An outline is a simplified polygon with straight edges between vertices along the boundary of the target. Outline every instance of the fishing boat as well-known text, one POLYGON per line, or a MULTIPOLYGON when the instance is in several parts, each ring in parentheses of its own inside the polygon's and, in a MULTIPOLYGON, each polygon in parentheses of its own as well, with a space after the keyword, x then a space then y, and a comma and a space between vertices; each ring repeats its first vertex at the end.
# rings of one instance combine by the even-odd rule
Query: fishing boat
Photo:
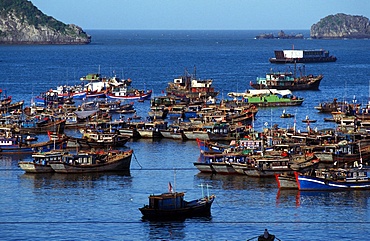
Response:
POLYGON ((83 134, 82 138, 80 138, 70 137, 70 141, 74 141, 82 147, 95 148, 116 147, 123 147, 127 142, 130 138, 130 137, 119 134, 113 133, 107 133, 102 130, 98 130, 86 129, 83 134))
POLYGON ((288 89, 292 91, 303 90, 318 90, 322 79, 323 79, 323 75, 319 75, 315 76, 311 74, 307 75, 304 74, 305 70, 302 70, 300 76, 295 75, 296 71, 292 72, 291 71, 279 72, 275 72, 273 71, 266 73, 265 77, 257 77, 256 82, 250 82, 250 86, 255 89, 276 89, 281 90, 288 89))
MULTIPOLYGON (((31 143, 24 140, 23 136, 17 134, 17 135, 12 134, 8 134, 4 136, 0 136, 0 153, 7 154, 24 154, 38 152, 46 152, 50 151, 54 149, 62 149, 66 148, 68 137, 64 136, 56 137, 58 138, 53 138, 47 141, 41 142, 31 143)), ((11 133, 9 128, 0 128, 2 132, 5 129, 9 129, 9 133, 11 133)))
POLYGON ((19 128, 19 132, 23 134, 33 133, 34 134, 38 134, 45 133, 45 134, 49 131, 61 133, 64 133, 65 123, 66 125, 66 121, 65 119, 57 120, 47 117, 44 118, 38 121, 38 119, 26 120, 22 122, 20 127, 19 128))
POLYGON ((143 219, 150 220, 179 220, 191 217, 207 217, 211 215, 211 205, 215 199, 215 195, 209 195, 207 190, 207 195, 202 195, 201 198, 190 201, 184 201, 185 192, 173 192, 171 183, 169 183, 169 192, 156 195, 153 194, 149 196, 149 204, 139 209, 143 215, 143 219))
POLYGON ((233 92, 228 93, 228 96, 235 98, 242 98, 242 101, 251 104, 261 107, 270 107, 291 106, 297 106, 302 105, 304 99, 296 97, 291 91, 287 89, 283 90, 271 89, 261 89, 257 90, 251 89, 245 92, 241 93, 233 92))
POLYGON ((51 151, 49 152, 39 152, 32 154, 32 161, 21 161, 18 163, 19 167, 25 171, 27 173, 50 173, 54 172, 50 165, 50 161, 61 161, 62 159, 63 153, 58 151, 51 151))
POLYGON ((109 99, 124 100, 141 100, 150 99, 152 94, 152 90, 141 90, 134 88, 131 86, 132 80, 130 79, 120 79, 115 76, 109 80, 109 83, 110 87, 106 95, 109 99))
POLYGON ((63 160, 59 161, 51 161, 50 165, 55 172, 60 173, 84 173, 101 172, 122 171, 126 171, 130 169, 130 165, 133 152, 133 150, 124 151, 112 150, 110 151, 84 152, 79 152, 75 154, 67 154, 63 155, 63 160))
POLYGON ((272 63, 284 64, 289 63, 309 63, 330 62, 334 62, 338 59, 334 56, 330 55, 329 51, 323 49, 303 50, 299 50, 291 49, 289 50, 276 50, 274 51, 275 57, 268 60, 272 63))
POLYGON ((370 189, 370 167, 366 166, 358 165, 357 167, 347 168, 316 169, 310 174, 302 174, 298 172, 294 172, 299 190, 303 191, 310 190, 323 190, 327 191, 336 190, 349 190, 370 189))
POLYGON ((216 91, 212 85, 214 80, 210 79, 196 79, 196 70, 194 67, 194 74, 189 74, 186 70, 184 75, 177 78, 174 78, 173 82, 168 84, 166 91, 167 96, 179 97, 184 98, 184 97, 188 98, 192 100, 198 99, 199 100, 206 100, 216 97, 220 92, 216 91))

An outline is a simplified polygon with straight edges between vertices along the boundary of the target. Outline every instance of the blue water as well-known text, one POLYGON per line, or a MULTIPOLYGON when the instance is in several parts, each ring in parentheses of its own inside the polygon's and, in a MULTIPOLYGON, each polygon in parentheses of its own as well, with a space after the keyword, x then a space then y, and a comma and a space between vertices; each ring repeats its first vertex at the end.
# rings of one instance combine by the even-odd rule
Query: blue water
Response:
MULTIPOLYGON (((0 162, 0 240, 240 240, 246 240, 263 233, 265 227, 282 240, 336 240, 351 240, 370 236, 369 191, 333 192, 318 192, 278 191, 275 179, 255 179, 242 176, 203 175, 192 166, 200 154, 195 141, 139 140, 127 144, 135 153, 129 173, 119 174, 47 175, 27 175, 17 165, 18 160, 27 160, 29 156, 2 156, 0 162), (212 218, 187 219, 183 222, 143 222, 138 208, 147 203, 149 194, 165 192, 170 180, 179 192, 186 191, 186 199, 198 198, 201 194, 200 184, 212 185, 210 192, 216 195, 216 200, 212 207, 212 218)), ((33 96, 62 84, 78 84, 80 76, 98 72, 110 77, 114 73, 121 77, 132 78, 134 87, 152 89, 158 96, 174 78, 184 73, 185 68, 191 73, 195 65, 198 78, 212 78, 216 89, 220 91, 220 98, 226 98, 229 91, 245 91, 251 82, 272 68, 278 70, 286 70, 287 66, 269 64, 268 59, 276 49, 310 49, 325 48, 339 59, 334 63, 306 64, 306 73, 325 75, 318 91, 295 92, 297 96, 306 98, 302 106, 287 108, 287 112, 296 114, 298 128, 303 130, 307 127, 300 121, 307 115, 319 121, 310 127, 321 129, 335 126, 322 120, 331 116, 317 113, 313 107, 322 101, 329 101, 333 99, 352 101, 355 95, 358 103, 368 103, 370 83, 370 40, 256 40, 252 38, 260 31, 88 31, 92 36, 92 44, 80 46, 0 46, 0 88, 13 97, 14 101, 25 100, 28 106, 33 96)), ((255 124, 257 131, 276 123, 282 127, 293 127, 294 120, 279 119, 284 108, 266 108, 259 111, 255 124)), ((134 103, 139 115, 145 116, 149 108, 149 102, 134 103)), ((307 37, 309 31, 302 31, 307 37)))

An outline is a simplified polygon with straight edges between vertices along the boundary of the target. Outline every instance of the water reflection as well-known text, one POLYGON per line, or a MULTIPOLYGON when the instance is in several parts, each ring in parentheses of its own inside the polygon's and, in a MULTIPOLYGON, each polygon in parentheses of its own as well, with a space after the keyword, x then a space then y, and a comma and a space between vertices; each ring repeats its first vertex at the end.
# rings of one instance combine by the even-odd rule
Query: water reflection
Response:
POLYGON ((328 206, 352 206, 355 202, 357 207, 367 208, 368 204, 368 200, 370 196, 369 192, 361 190, 335 191, 310 191, 288 190, 282 190, 278 189, 276 197, 276 206, 279 206, 294 203, 296 207, 303 206, 319 205, 328 206))
POLYGON ((207 184, 212 185, 213 188, 217 188, 227 190, 251 190, 265 188, 276 188, 277 186, 276 182, 274 178, 259 178, 249 177, 245 175, 227 175, 213 174, 203 173, 199 172, 201 173, 196 174, 194 178, 195 182, 199 182, 207 184))
POLYGON ((277 207, 280 206, 288 205, 292 203, 294 203, 296 207, 299 207, 300 205, 300 192, 298 189, 292 190, 294 189, 282 189, 284 190, 278 189, 278 191, 276 197, 276 205, 277 207))
POLYGON ((170 240, 177 239, 184 240, 186 236, 184 230, 186 226, 184 221, 168 222, 164 222, 146 221, 144 224, 144 228, 149 231, 148 232, 148 240, 170 240))
POLYGON ((95 188, 95 186, 102 182, 115 181, 124 181, 123 185, 127 186, 132 186, 132 178, 129 169, 128 171, 118 172, 110 172, 92 173, 70 174, 48 173, 25 173, 19 177, 22 180, 26 180, 28 183, 32 182, 34 189, 43 188, 95 188))

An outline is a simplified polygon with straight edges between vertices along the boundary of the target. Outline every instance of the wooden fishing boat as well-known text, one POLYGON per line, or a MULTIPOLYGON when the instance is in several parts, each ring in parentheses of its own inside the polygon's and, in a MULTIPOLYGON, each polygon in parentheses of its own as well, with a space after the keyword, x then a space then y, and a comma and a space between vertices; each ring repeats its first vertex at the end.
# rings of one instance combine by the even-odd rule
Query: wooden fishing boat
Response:
POLYGON ((166 90, 167 96, 180 97, 185 97, 191 99, 197 99, 206 100, 216 97, 220 92, 216 91, 212 85, 214 80, 210 79, 204 79, 204 80, 196 78, 196 70, 194 66, 194 74, 189 74, 186 70, 184 75, 174 79, 172 83, 168 83, 166 90))
POLYGON ((41 121, 34 121, 36 120, 22 122, 20 129, 19 127, 19 132, 24 134, 25 133, 31 133, 38 134, 45 133, 45 134, 49 131, 61 133, 64 133, 64 130, 66 121, 65 119, 59 120, 52 120, 49 118, 41 121))
POLYGON ((143 219, 152 220, 159 220, 163 219, 168 220, 179 220, 191 217, 206 217, 211 215, 211 206, 216 196, 207 194, 207 195, 198 199, 190 201, 184 201, 185 192, 172 192, 171 184, 169 184, 171 190, 167 193, 163 193, 158 195, 153 195, 155 194, 149 196, 149 204, 139 209, 143 215, 143 219))
POLYGON ((83 152, 79 152, 76 154, 67 154, 63 155, 63 160, 59 161, 51 161, 50 165, 55 172, 60 173, 82 173, 101 172, 122 171, 126 171, 130 169, 130 165, 133 152, 133 150, 124 151, 112 150, 113 151, 83 152))
POLYGON ((274 177, 276 173, 277 174, 286 172, 290 172, 293 173, 293 172, 290 168, 289 158, 275 156, 277 157, 265 157, 255 158, 253 159, 254 163, 254 167, 253 168, 249 168, 244 170, 244 174, 248 176, 255 177, 274 177))
POLYGON ((257 77, 256 83, 250 82, 250 86, 255 89, 269 89, 271 88, 281 90, 288 89, 292 91, 303 90, 318 90, 320 84, 323 77, 322 75, 315 76, 311 74, 312 75, 305 75, 303 70, 300 76, 296 76, 296 66, 294 72, 270 72, 266 73, 265 77, 257 77))
POLYGON ((107 133, 103 131, 95 131, 90 129, 86 129, 83 134, 82 138, 70 137, 70 141, 74 141, 76 144, 76 146, 80 146, 82 148, 95 148, 116 147, 123 147, 127 142, 130 138, 129 136, 125 136, 120 134, 112 133, 107 133))
POLYGON ((50 165, 50 161, 61 161, 62 159, 63 153, 58 151, 52 151, 48 152, 38 152, 33 154, 32 157, 33 161, 21 161, 18 163, 19 167, 25 171, 27 173, 49 173, 54 172, 50 165))

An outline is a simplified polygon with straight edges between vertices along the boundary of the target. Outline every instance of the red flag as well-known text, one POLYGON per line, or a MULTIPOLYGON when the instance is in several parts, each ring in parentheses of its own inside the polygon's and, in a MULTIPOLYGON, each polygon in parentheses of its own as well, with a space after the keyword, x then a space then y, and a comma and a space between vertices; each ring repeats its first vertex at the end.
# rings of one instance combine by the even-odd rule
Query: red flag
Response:
POLYGON ((172 182, 169 182, 168 187, 168 189, 169 193, 173 193, 173 189, 171 183, 172 182))

